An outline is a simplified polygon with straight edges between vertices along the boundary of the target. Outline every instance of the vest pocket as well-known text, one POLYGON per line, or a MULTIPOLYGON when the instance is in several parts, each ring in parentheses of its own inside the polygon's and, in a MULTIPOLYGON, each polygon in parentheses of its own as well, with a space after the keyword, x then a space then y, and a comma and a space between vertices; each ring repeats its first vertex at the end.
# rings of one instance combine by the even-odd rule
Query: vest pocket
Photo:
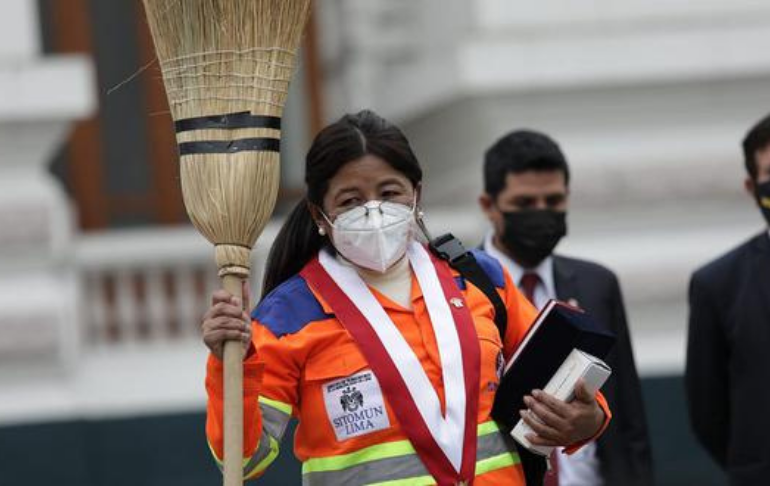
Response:
POLYGON ((351 343, 323 350, 309 359, 304 370, 304 377, 305 381, 323 381, 337 377, 341 377, 349 375, 368 367, 368 363, 355 344, 351 343))
POLYGON ((305 378, 302 391, 304 402, 302 420, 316 428, 324 427, 327 437, 334 437, 338 442, 390 428, 391 423, 379 381, 356 346, 352 344, 326 350, 309 361, 304 373, 305 378))

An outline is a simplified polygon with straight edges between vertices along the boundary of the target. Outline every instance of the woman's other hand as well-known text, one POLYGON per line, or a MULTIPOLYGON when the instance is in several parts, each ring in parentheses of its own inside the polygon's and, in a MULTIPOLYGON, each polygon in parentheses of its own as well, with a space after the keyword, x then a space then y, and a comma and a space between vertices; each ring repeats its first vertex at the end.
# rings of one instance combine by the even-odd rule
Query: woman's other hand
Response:
POLYGON ((224 342, 229 341, 240 341, 246 344, 251 343, 251 325, 249 315, 243 310, 249 308, 249 283, 243 282, 242 298, 234 296, 222 289, 216 290, 212 295, 212 304, 203 317, 202 327, 203 341, 213 355, 221 361, 223 358, 224 342))
POLYGON ((522 418, 532 429, 536 433, 525 436, 533 445, 546 446, 567 446, 587 440, 598 433, 605 419, 604 412, 598 404, 594 396, 587 390, 583 380, 579 380, 576 385, 575 392, 575 399, 568 403, 555 398, 539 390, 533 391, 532 395, 523 398, 528 409, 520 412, 522 418))

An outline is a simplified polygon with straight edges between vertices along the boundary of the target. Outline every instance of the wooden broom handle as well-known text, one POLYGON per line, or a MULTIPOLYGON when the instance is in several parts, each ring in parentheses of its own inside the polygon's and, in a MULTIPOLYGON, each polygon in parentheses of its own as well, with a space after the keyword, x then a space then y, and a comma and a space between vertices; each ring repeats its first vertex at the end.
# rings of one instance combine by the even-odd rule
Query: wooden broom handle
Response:
MULTIPOLYGON (((242 341, 225 341, 224 350, 224 449, 223 468, 224 486, 243 486, 243 356, 244 350, 242 341)), ((235 275, 224 275, 222 279, 224 290, 243 300, 242 291, 242 279, 235 275)))

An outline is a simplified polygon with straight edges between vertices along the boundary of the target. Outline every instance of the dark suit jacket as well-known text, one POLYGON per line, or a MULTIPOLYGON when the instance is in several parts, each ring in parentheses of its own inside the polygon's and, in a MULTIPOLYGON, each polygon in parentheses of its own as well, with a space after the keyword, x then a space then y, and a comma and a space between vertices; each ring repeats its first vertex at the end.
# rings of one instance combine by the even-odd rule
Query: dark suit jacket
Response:
POLYGON ((648 486, 653 484, 652 457, 640 384, 634 361, 622 296, 617 278, 613 272, 595 263, 555 255, 553 261, 555 288, 558 299, 567 302, 574 299, 579 307, 589 312, 597 322, 604 325, 617 336, 616 345, 606 360, 614 371, 602 390, 613 412, 613 418, 608 428, 597 442, 597 450, 602 474, 606 486, 648 486))
POLYGON ((698 270, 692 276, 689 293, 690 312, 687 363, 685 376, 691 423, 697 438, 710 454, 726 470, 732 486, 750 486, 770 484, 770 448, 768 436, 770 432, 770 237, 764 232, 698 270))

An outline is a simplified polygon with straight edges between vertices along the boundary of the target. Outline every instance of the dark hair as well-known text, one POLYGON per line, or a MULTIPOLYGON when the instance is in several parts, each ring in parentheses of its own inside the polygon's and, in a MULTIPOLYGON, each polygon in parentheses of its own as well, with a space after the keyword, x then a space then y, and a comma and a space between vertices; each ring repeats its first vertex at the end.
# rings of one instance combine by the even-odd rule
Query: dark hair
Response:
POLYGON ((568 186, 570 176, 567 161, 557 143, 545 134, 529 130, 519 130, 507 134, 498 140, 486 151, 484 161, 484 184, 485 192, 494 198, 505 188, 507 174, 512 173, 516 174, 528 171, 545 171, 558 170, 564 172, 565 182, 568 186))
POLYGON ((755 124, 747 134, 743 141, 743 148, 745 164, 745 168, 752 179, 756 180, 758 172, 756 157, 756 153, 770 145, 770 114, 755 124))
POLYGON ((306 197, 297 204, 282 227, 271 248, 266 265, 262 295, 266 296, 273 289, 300 271, 328 241, 327 237, 320 235, 308 207, 309 203, 321 207, 330 180, 345 165, 366 155, 374 155, 380 157, 395 169, 403 174, 416 186, 422 181, 422 169, 406 138, 400 129, 372 111, 364 110, 358 113, 345 115, 339 120, 321 130, 315 138, 307 154, 305 170, 306 197))

